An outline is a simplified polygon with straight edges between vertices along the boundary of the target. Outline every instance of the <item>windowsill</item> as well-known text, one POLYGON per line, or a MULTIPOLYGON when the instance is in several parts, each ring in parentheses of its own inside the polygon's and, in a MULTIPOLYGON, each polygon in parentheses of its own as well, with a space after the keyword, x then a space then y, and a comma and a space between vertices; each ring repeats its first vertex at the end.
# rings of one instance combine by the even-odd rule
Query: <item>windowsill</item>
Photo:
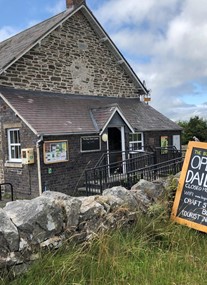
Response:
POLYGON ((137 150, 135 151, 129 151, 130 154, 134 154, 142 152, 146 152, 143 150, 137 150))
POLYGON ((12 162, 6 161, 8 162, 5 162, 4 166, 6 167, 17 168, 22 168, 22 163, 20 162, 12 162))

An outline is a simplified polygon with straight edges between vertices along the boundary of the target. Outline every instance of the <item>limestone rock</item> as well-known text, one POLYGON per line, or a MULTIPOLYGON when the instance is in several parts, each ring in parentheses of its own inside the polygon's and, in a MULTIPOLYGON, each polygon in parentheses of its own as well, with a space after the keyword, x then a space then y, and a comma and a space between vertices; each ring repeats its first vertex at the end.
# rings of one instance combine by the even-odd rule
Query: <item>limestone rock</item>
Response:
POLYGON ((133 196, 130 192, 130 191, 125 188, 121 186, 116 186, 111 188, 110 188, 103 191, 103 196, 114 196, 122 200, 123 201, 122 205, 124 208, 124 206, 128 208, 133 211, 137 209, 138 207, 137 201, 135 200, 133 196))
POLYGON ((0 251, 0 255, 2 255, 4 253, 11 251, 17 251, 19 248, 19 234, 17 229, 8 216, 4 210, 0 208, 0 251))
POLYGON ((123 204, 123 200, 120 198, 113 195, 107 195, 103 196, 96 196, 95 199, 97 202, 104 206, 104 209, 108 212, 106 213, 116 210, 118 208, 123 204))
POLYGON ((95 215, 99 216, 99 217, 105 214, 106 212, 103 206, 104 205, 102 205, 96 201, 96 196, 88 196, 90 197, 86 197, 82 200, 81 209, 80 207, 80 212, 81 216, 84 216, 86 220, 88 220, 92 218, 95 215))
POLYGON ((80 231, 85 233, 85 237, 84 238, 88 240, 90 237, 91 239, 93 235, 99 231, 100 226, 103 222, 107 213, 103 205, 102 205, 96 201, 96 196, 88 196, 90 197, 85 197, 81 199, 82 203, 80 211, 80 215, 78 231, 80 232, 80 231))
POLYGON ((74 229, 77 227, 79 219, 80 212, 80 208, 82 203, 78 198, 71 197, 65 194, 57 192, 49 191, 47 191, 42 194, 42 197, 46 197, 50 199, 59 207, 61 207, 65 215, 65 220, 66 228, 69 229, 74 229))
POLYGON ((139 210, 144 213, 146 213, 148 209, 152 203, 152 199, 151 201, 147 196, 148 195, 143 194, 142 191, 138 190, 130 190, 130 192, 133 196, 136 201, 137 201, 138 209, 139 210))
POLYGON ((153 200, 153 201, 157 201, 158 199, 162 197, 165 191, 165 190, 162 183, 160 182, 151 182, 143 179, 139 179, 141 180, 131 188, 131 190, 135 190, 140 191, 141 194, 147 196, 147 198, 153 200))
POLYGON ((22 238, 27 241, 33 244, 40 243, 45 240, 57 234, 61 233, 63 225, 64 216, 61 208, 56 205, 52 200, 46 197, 41 196, 31 200, 27 200, 15 201, 7 204, 4 209, 7 214, 18 229, 22 238))

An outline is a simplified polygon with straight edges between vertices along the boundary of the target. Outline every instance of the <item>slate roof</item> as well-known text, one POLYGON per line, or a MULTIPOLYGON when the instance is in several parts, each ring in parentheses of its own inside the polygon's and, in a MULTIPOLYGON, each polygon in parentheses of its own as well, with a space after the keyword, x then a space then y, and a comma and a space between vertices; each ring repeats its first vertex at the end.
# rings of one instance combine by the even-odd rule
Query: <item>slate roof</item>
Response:
POLYGON ((4 68, 11 62, 27 51, 35 44, 49 31, 55 26, 63 20, 71 13, 70 9, 67 10, 57 15, 38 24, 28 29, 27 29, 20 33, 0 43, 0 70, 4 68))
POLYGON ((26 124, 32 129, 35 134, 40 135, 84 134, 91 133, 99 133, 105 122, 110 115, 113 108, 117 106, 126 119, 134 129, 136 131, 160 131, 164 130, 168 131, 173 130, 181 130, 181 127, 176 124, 150 106, 136 98, 98 97, 94 96, 65 94, 12 89, 4 87, 0 87, 0 95, 3 99, 26 124))
POLYGON ((102 129, 115 110, 117 106, 117 104, 116 103, 114 107, 113 105, 96 108, 93 108, 91 111, 93 121, 98 130, 102 129))

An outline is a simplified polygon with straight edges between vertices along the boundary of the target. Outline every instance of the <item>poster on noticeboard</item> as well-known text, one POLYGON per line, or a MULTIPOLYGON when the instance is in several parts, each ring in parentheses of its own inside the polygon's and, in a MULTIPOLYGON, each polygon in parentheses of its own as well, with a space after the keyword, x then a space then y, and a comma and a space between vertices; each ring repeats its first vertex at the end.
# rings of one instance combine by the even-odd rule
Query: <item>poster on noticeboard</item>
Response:
POLYGON ((160 141, 160 145, 162 149, 161 150, 161 154, 167 154, 168 152, 168 136, 161 136, 160 141))
POLYGON ((68 161, 68 141, 45 141, 43 147, 44 159, 44 163, 46 164, 57 163, 61 162, 68 161))

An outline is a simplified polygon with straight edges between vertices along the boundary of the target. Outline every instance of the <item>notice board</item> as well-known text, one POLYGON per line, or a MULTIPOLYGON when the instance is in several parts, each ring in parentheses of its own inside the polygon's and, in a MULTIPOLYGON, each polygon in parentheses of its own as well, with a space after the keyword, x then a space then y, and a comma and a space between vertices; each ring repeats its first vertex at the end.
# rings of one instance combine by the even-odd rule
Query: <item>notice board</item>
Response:
POLYGON ((68 161, 68 142, 66 141, 61 141, 57 140, 59 141, 45 141, 43 145, 43 147, 44 163, 47 164, 56 163, 68 161))
POLYGON ((85 152, 98 151, 100 150, 100 137, 98 136, 88 136, 84 137, 81 137, 81 152, 85 152))
POLYGON ((175 198, 171 216, 173 220, 177 221, 178 223, 186 225, 190 227, 207 233, 207 143, 197 142, 189 142, 183 166, 178 187, 175 198))

